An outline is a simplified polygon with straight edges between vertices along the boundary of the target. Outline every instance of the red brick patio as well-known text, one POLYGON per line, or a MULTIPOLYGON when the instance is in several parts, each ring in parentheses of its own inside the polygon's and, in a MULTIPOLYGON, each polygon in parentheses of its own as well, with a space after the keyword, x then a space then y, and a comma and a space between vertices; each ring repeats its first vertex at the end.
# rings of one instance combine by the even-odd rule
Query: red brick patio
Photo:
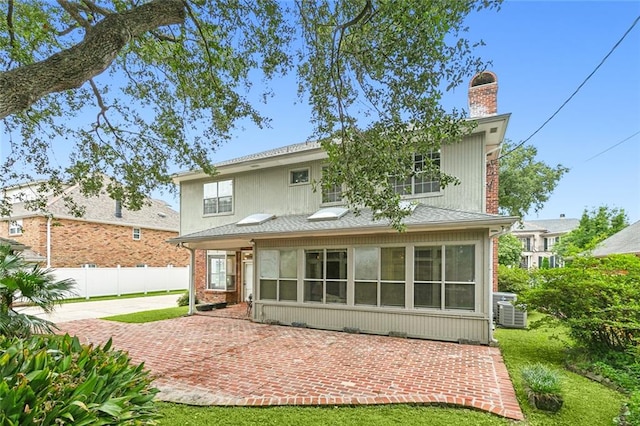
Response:
POLYGON ((61 331, 78 335, 83 343, 102 344, 112 337, 115 348, 128 351, 134 362, 144 362, 156 377, 155 386, 162 390, 158 397, 163 400, 205 405, 230 405, 255 406, 278 405, 342 405, 412 403, 423 404, 436 403, 475 408, 513 419, 523 419, 509 376, 498 348, 398 338, 354 334, 258 324, 250 321, 222 316, 242 316, 240 308, 212 312, 209 316, 199 315, 143 324, 129 324, 93 319, 59 323, 61 331))

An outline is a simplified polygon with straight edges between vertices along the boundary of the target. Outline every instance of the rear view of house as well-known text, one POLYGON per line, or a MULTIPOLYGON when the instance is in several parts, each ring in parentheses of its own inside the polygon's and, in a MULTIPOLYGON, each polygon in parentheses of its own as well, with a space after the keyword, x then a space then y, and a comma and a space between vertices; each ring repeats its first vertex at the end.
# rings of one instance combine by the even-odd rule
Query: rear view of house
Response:
POLYGON ((414 153, 414 168, 419 171, 428 155, 444 172, 459 177, 461 184, 443 189, 436 179, 418 175, 395 185, 411 213, 405 220, 406 232, 400 233, 383 222, 373 220, 371 212, 365 210, 357 217, 342 200, 341 188, 313 191, 312 182, 321 179, 327 156, 318 143, 311 142, 293 145, 217 164, 218 174, 212 178, 197 170, 176 175, 175 182, 180 185, 181 213, 180 236, 170 240, 191 250, 194 267, 192 292, 202 301, 237 303, 252 296, 254 300, 253 317, 254 321, 452 341, 491 343, 492 315, 491 297, 496 261, 494 237, 509 229, 516 218, 498 216, 497 211, 498 179, 498 159, 509 116, 497 114, 497 79, 493 73, 486 72, 471 81, 469 101, 476 127, 473 132, 458 143, 444 145, 439 152, 414 153))

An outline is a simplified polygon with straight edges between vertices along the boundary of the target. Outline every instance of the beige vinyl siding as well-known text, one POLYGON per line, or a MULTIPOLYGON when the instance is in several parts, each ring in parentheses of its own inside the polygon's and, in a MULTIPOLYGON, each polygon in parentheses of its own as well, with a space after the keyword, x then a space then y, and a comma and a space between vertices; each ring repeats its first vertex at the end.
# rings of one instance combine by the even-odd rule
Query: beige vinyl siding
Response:
POLYGON ((400 333, 406 333, 407 337, 423 338, 446 341, 459 341, 463 340, 487 344, 488 340, 489 321, 487 316, 474 314, 452 314, 398 310, 393 309, 374 311, 360 307, 347 307, 324 305, 301 305, 282 303, 272 303, 257 301, 254 305, 254 319, 261 322, 270 322, 277 321, 282 324, 290 325, 294 323, 305 324, 309 327, 314 328, 334 330, 343 330, 347 328, 357 329, 363 333, 387 335, 391 332, 400 333))
MULTIPOLYGON (((321 179, 322 167, 327 162, 320 160, 262 169, 258 168, 252 171, 233 174, 220 174, 213 178, 181 182, 181 231, 182 235, 236 222, 251 214, 258 213, 270 213, 278 215, 310 214, 322 207, 320 191, 314 192, 312 182, 321 179), (208 182, 233 178, 233 214, 203 215, 203 185, 208 182), (290 171, 309 167, 310 173, 310 184, 289 185, 290 171)), ((482 212, 484 207, 485 164, 484 159, 484 138, 481 133, 467 137, 463 142, 442 146, 442 167, 445 172, 459 178, 461 183, 455 186, 451 185, 438 193, 422 194, 406 198, 431 206, 478 212, 482 212)))

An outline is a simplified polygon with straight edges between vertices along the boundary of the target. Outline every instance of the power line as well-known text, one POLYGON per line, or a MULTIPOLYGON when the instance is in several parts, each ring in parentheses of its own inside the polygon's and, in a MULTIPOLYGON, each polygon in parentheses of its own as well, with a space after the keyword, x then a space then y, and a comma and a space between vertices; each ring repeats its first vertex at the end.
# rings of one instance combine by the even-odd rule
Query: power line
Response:
POLYGON ((632 24, 619 40, 615 44, 607 54, 589 75, 584 80, 578 87, 550 117, 528 137, 522 141, 509 151, 499 157, 501 158, 507 156, 523 145, 535 135, 561 111, 581 89, 586 83, 597 71, 604 63, 608 58, 616 49, 631 31, 640 20, 640 16, 638 16, 632 24))
POLYGON ((614 148, 631 139, 637 135, 640 134, 640 130, 635 133, 619 142, 615 144, 593 156, 584 161, 587 162, 605 153, 614 148))

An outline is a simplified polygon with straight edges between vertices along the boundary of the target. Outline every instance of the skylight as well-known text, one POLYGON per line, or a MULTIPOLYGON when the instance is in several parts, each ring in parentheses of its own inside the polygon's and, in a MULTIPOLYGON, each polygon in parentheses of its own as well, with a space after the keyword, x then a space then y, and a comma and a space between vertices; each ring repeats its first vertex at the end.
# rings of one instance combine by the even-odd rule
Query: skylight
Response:
POLYGON ((416 209, 417 205, 417 203, 405 200, 403 200, 399 202, 399 206, 400 210, 412 212, 416 209))
POLYGON ((349 211, 347 208, 339 207, 331 207, 329 208, 324 208, 319 210, 307 218, 308 220, 312 221, 331 220, 335 220, 339 219, 345 215, 349 211))
POLYGON ((262 213, 257 213, 248 216, 236 223, 236 225, 239 226, 258 225, 263 223, 276 217, 274 214, 262 213))

